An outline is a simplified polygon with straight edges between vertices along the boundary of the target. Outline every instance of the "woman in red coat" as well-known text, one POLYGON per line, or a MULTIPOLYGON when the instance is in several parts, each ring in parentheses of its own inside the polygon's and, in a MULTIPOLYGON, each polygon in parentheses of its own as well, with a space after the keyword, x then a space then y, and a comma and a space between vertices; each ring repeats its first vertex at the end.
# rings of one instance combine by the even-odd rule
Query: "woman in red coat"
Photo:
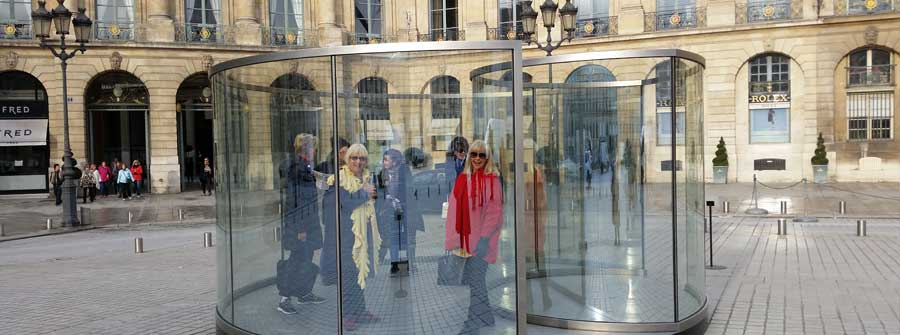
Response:
POLYGON ((468 311, 468 317, 460 334, 476 334, 480 328, 493 326, 495 322, 486 287, 486 274, 488 265, 496 262, 498 250, 498 241, 503 222, 502 191, 500 181, 488 146, 481 140, 472 142, 462 174, 456 178, 450 200, 446 228, 445 248, 457 255, 468 258, 464 267, 463 280, 470 288, 470 299, 468 311))
POLYGON ((143 174, 143 169, 140 162, 138 160, 134 160, 132 165, 130 171, 133 176, 135 193, 137 197, 141 197, 143 174))

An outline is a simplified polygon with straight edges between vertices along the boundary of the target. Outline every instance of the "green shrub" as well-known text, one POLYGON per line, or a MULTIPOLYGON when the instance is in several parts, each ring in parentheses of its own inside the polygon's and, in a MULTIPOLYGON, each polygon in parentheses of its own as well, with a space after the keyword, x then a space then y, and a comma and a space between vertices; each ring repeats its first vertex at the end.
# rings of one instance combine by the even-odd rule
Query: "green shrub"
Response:
POLYGON ((715 156, 712 161, 713 166, 729 166, 728 160, 727 151, 723 137, 720 137, 720 140, 717 146, 717 150, 715 152, 715 156))
POLYGON ((819 134, 817 140, 816 148, 813 156, 811 160, 812 165, 827 165, 829 161, 826 156, 825 146, 824 143, 824 139, 821 132, 819 134))

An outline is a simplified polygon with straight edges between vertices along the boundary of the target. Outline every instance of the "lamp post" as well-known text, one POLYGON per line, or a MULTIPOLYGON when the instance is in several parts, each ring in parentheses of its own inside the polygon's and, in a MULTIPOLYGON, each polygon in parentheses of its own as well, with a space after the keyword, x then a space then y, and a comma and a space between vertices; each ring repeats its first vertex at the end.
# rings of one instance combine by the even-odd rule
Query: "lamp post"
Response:
POLYGON ((62 198, 63 204, 62 226, 78 226, 76 191, 78 175, 74 167, 77 163, 73 157, 69 137, 68 108, 67 81, 66 73, 68 60, 74 57, 79 50, 83 55, 85 49, 85 44, 90 41, 92 21, 85 14, 86 10, 82 1, 79 5, 78 12, 73 20, 71 12, 64 5, 65 0, 58 0, 58 6, 49 13, 46 9, 46 1, 40 0, 37 8, 32 13, 35 37, 40 38, 40 46, 49 49, 53 56, 61 60, 63 99, 64 141, 62 198), (69 29, 70 19, 74 29, 74 33, 78 47, 67 52, 66 36, 70 33, 69 29), (49 40, 51 23, 56 26, 56 34, 60 36, 58 40, 49 40))
POLYGON ((551 31, 555 24, 558 6, 553 0, 545 0, 540 7, 543 24, 547 31, 547 35, 546 44, 542 45, 536 40, 532 41, 532 36, 535 32, 536 20, 539 14, 534 11, 529 1, 524 7, 523 11, 520 15, 523 25, 523 31, 528 46, 533 42, 541 49, 547 52, 547 56, 551 55, 552 51, 560 47, 563 42, 572 40, 575 27, 575 20, 578 10, 571 2, 571 0, 566 0, 566 4, 562 8, 558 10, 561 20, 562 28, 564 32, 561 35, 561 40, 554 45, 552 42, 551 31))

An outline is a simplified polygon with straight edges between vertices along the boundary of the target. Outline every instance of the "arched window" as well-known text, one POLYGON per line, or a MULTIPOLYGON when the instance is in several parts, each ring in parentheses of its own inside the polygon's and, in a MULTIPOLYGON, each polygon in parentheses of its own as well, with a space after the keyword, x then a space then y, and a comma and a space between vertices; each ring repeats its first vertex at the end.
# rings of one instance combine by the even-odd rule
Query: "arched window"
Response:
POLYGON ((358 92, 360 95, 359 103, 360 117, 361 120, 390 120, 389 101, 388 94, 388 84, 384 79, 376 77, 368 77, 361 80, 358 85, 358 92))
POLYGON ((97 18, 95 24, 96 38, 99 40, 130 40, 133 38, 134 18, 134 0, 96 0, 96 8, 97 18))
POLYGON ((303 46, 306 42, 303 32, 304 26, 304 5, 303 0, 270 0, 269 5, 269 14, 270 30, 267 36, 271 45, 290 45, 303 46))
POLYGON ((0 0, 0 28, 4 29, 0 33, 0 39, 28 39, 32 38, 31 23, 31 0, 0 0))
POLYGON ((749 91, 750 143, 790 143, 790 59, 784 55, 774 54, 765 54, 752 58, 749 63, 749 91))
POLYGON ((697 27, 699 18, 695 3, 695 0, 656 0, 656 10, 655 30, 667 30, 693 27, 697 27))
POLYGON ((319 115, 321 108, 320 95, 307 77, 296 72, 279 76, 271 85, 273 92, 271 96, 272 125, 272 134, 273 148, 282 149, 288 153, 293 151, 293 141, 296 135, 303 133, 318 135, 319 129, 319 115))
POLYGON ((355 0, 354 16, 355 18, 355 30, 357 42, 362 43, 367 43, 371 40, 376 40, 380 39, 383 32, 383 22, 382 13, 383 5, 382 0, 355 0))
POLYGON ((587 1, 581 1, 578 5, 578 13, 576 17, 576 29, 574 33, 576 37, 581 37, 602 36, 608 34, 610 29, 609 10, 609 0, 589 0, 587 1))
POLYGON ((883 140, 892 138, 894 97, 893 92, 894 75, 892 59, 892 53, 886 50, 873 48, 869 48, 853 52, 849 58, 849 64, 847 68, 848 86, 857 88, 856 92, 847 92, 847 106, 848 136, 850 140, 883 140))
POLYGON ((447 119, 460 118, 462 113, 462 102, 459 96, 460 90, 460 84, 458 80, 451 76, 440 76, 432 80, 430 85, 432 98, 431 111, 433 119, 447 119))
POLYGON ((431 18, 430 16, 431 33, 430 40, 459 40, 458 17, 458 0, 431 0, 430 3, 431 18))
POLYGON ((220 0, 185 0, 185 41, 194 42, 223 42, 221 36, 219 36, 220 32, 218 25, 220 21, 220 10, 221 12, 220 0))
MULTIPOLYGON (((564 97, 565 112, 564 117, 564 156, 577 162, 587 163, 592 166, 594 162, 608 164, 610 157, 610 150, 614 150, 614 146, 610 146, 618 132, 617 105, 617 93, 615 88, 593 87, 568 88, 564 97), (587 162, 583 162, 586 156, 594 156, 587 162), (585 156, 586 152, 591 153, 585 156)), ((566 80, 566 84, 592 83, 615 81, 615 76, 606 68, 600 65, 585 65, 578 68, 569 75, 566 80)))

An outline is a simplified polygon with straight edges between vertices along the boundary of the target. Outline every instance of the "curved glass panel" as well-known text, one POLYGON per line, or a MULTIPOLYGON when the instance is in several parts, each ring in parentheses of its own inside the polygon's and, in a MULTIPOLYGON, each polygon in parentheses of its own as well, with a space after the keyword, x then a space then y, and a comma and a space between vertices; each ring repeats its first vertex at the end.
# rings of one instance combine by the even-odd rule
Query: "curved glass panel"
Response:
POLYGON ((512 61, 514 45, 504 43, 500 50, 462 50, 391 52, 326 56, 265 62, 222 70, 212 75, 216 98, 216 122, 220 270, 218 311, 223 320, 245 331, 257 334, 334 334, 352 331, 367 334, 455 333, 510 334, 517 330, 515 160, 513 78, 469 77, 472 69, 512 61), (476 110, 476 101, 494 99, 490 108, 476 110))

